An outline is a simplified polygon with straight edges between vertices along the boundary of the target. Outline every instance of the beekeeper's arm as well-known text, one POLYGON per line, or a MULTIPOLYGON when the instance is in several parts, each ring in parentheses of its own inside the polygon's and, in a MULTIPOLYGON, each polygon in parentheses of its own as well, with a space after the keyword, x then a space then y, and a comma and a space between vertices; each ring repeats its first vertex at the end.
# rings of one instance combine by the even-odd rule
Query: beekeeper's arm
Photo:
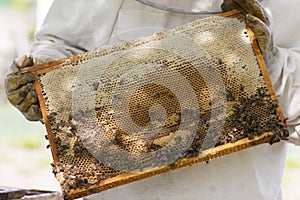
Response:
POLYGON ((300 146, 300 75, 300 48, 285 48, 277 47, 277 52, 272 65, 268 68, 269 74, 275 90, 275 92, 278 97, 284 115, 287 119, 287 123, 289 127, 290 137, 289 142, 300 146))
POLYGON ((112 1, 108 0, 88 0, 90 1, 79 0, 71 2, 67 0, 55 0, 40 30, 36 33, 34 42, 31 53, 36 59, 49 59, 54 60, 75 55, 87 51, 94 50, 99 40, 104 40, 109 37, 113 28, 122 0, 116 0, 112 1))
POLYGON ((119 10, 123 0, 79 0, 75 1, 63 0, 54 0, 47 16, 41 28, 35 35, 35 41, 29 56, 24 56, 15 60, 11 67, 14 72, 8 75, 5 81, 5 87, 8 99, 15 107, 19 109, 28 120, 33 121, 38 121, 42 119, 41 113, 36 93, 33 86, 34 77, 31 73, 24 74, 20 74, 19 69, 37 64, 67 57, 91 50, 96 49, 95 45, 109 37, 113 28, 119 10))
MULTIPOLYGON (((272 34, 270 23, 270 19, 268 18, 266 13, 259 3, 255 0, 225 0, 221 7, 225 11, 235 9, 242 11, 245 14, 247 14, 248 25, 253 31, 257 39, 268 70, 269 75, 273 85, 276 94, 279 100, 284 115, 287 119, 290 135, 289 142, 300 145, 300 46, 297 48, 287 48, 289 47, 282 48, 274 44, 272 34)), ((270 1, 269 5, 272 5, 273 1, 270 1)), ((280 21, 277 23, 285 23, 284 21, 280 21)), ((281 19, 279 16, 277 20, 281 19)))
POLYGON ((289 129, 290 135, 289 142, 300 146, 300 69, 300 29, 298 25, 300 20, 299 5, 299 1, 292 0, 282 4, 282 1, 278 0, 267 0, 262 3, 270 12, 274 20, 274 28, 275 32, 274 36, 278 51, 276 58, 272 66, 268 70, 275 89, 276 94, 279 96, 279 100, 281 104, 281 107, 287 120, 287 124, 289 125, 289 129))

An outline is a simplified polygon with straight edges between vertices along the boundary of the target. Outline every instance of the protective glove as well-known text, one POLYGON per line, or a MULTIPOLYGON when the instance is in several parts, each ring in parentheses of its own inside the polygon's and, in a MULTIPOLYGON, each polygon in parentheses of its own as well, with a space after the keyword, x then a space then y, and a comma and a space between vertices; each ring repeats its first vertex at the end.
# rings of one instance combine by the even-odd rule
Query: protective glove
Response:
POLYGON ((259 2, 255 0, 224 0, 221 6, 223 11, 238 10, 242 12, 246 16, 247 24, 253 31, 256 38, 263 57, 267 67, 271 65, 276 54, 277 50, 274 44, 271 28, 271 24, 270 19, 265 11, 259 2))
POLYGON ((19 71, 20 69, 38 64, 38 61, 34 58, 30 56, 25 55, 15 60, 11 66, 11 68, 14 72, 7 75, 7 77, 5 80, 5 88, 8 100, 10 101, 10 103, 20 110, 23 115, 30 121, 38 121, 42 119, 42 117, 40 109, 36 92, 33 85, 34 77, 32 73, 22 73, 19 71))

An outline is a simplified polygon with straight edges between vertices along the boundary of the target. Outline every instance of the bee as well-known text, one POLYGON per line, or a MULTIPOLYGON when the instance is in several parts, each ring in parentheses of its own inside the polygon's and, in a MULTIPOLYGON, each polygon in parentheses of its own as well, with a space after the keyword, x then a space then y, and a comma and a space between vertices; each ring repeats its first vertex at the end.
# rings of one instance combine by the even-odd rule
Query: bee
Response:
POLYGON ((226 89, 226 97, 228 101, 235 101, 235 97, 232 90, 228 89, 226 89))
POLYGON ((136 108, 138 108, 138 110, 141 106, 140 102, 137 102, 136 104, 136 108))
POLYGON ((284 118, 283 122, 284 122, 285 125, 287 122, 288 118, 284 118))
POLYGON ((61 146, 61 139, 59 137, 55 137, 54 140, 54 141, 58 148, 59 147, 61 146))
POLYGON ((99 82, 95 82, 91 85, 93 86, 93 90, 96 91, 97 91, 97 90, 99 86, 99 82))
POLYGON ((243 84, 240 84, 240 85, 239 89, 243 92, 244 92, 244 88, 245 88, 243 84))
POLYGON ((158 92, 154 92, 153 94, 152 92, 152 97, 158 97, 160 93, 158 92))
POLYGON ((206 165, 209 165, 211 160, 210 157, 209 159, 205 161, 206 165))
POLYGON ((222 59, 220 58, 218 58, 218 63, 217 61, 218 65, 222 65, 223 63, 222 59))
POLYGON ((236 140, 234 135, 232 134, 228 134, 229 138, 229 142, 235 142, 235 140, 236 140))

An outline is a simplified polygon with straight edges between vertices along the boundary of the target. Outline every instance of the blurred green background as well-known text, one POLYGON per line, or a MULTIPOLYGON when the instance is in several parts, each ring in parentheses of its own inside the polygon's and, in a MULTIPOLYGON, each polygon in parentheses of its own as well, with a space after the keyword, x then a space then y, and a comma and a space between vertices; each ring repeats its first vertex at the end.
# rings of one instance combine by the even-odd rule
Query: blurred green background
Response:
MULTIPOLYGON (((9 186, 32 189, 55 190, 59 190, 59 185, 52 173, 50 165, 52 159, 50 150, 46 149, 47 143, 45 139, 46 130, 42 124, 35 122, 29 122, 13 107, 7 101, 3 89, 3 82, 9 66, 13 59, 29 52, 35 30, 39 27, 46 15, 48 9, 53 0, 0 0, 0 178, 0 186, 9 186)), ((293 145, 289 145, 288 155, 282 184, 284 200, 300 200, 300 190, 298 189, 300 185, 300 148, 293 145)))
POLYGON ((0 185, 31 189, 54 190, 59 190, 59 185, 53 175, 50 164, 52 160, 50 149, 46 149, 47 143, 45 139, 46 130, 43 125, 38 122, 29 122, 12 106, 7 102, 3 88, 4 79, 10 65, 14 58, 29 52, 30 46, 33 40, 35 30, 39 27, 47 13, 47 11, 53 0, 0 0, 0 178, 0 185))

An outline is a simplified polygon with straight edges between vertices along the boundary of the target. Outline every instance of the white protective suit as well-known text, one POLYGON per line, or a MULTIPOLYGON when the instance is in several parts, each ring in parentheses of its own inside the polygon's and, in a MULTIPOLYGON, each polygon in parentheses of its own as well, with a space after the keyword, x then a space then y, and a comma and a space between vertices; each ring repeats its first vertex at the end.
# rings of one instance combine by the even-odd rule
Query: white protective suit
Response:
MULTIPOLYGON (((192 200, 248 200, 277 200, 282 199, 281 192, 281 183, 285 162, 287 145, 284 141, 273 145, 266 144, 213 160, 208 165, 202 163, 115 188, 98 194, 92 198, 102 200, 181 200, 185 199, 192 200)), ((111 44, 122 41, 131 40, 135 38, 168 28, 172 28, 206 16, 202 15, 180 14, 163 11, 144 5, 133 0, 55 0, 43 25, 36 35, 37 40, 32 49, 32 55, 39 59, 53 60, 80 53, 84 50, 93 50, 107 43, 111 44)), ((279 51, 274 63, 268 67, 269 73, 282 107, 285 116, 289 118, 288 122, 291 134, 296 137, 300 132, 300 36, 300 15, 299 10, 300 0, 269 0, 262 2, 266 9, 270 11, 274 21, 275 41, 279 51)), ((198 10, 220 10, 221 0, 189 0, 179 1, 165 0, 160 2, 176 7, 198 10)))

